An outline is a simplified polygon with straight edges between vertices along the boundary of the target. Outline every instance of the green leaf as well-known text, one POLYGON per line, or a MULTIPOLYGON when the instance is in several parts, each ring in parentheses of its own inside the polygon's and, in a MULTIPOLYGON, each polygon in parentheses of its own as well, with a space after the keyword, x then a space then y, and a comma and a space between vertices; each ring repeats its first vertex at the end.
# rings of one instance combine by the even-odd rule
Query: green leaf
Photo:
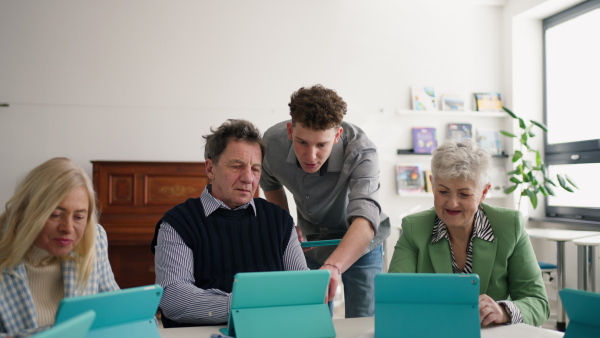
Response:
POLYGON ((557 175, 557 179, 558 179, 560 186, 564 188, 566 186, 566 182, 564 178, 563 178, 561 174, 557 175))
POLYGON ((549 195, 550 194, 551 196, 555 196, 555 194, 552 188, 551 188, 547 183, 545 187, 549 195))
POLYGON ((548 193, 547 193, 545 188, 542 185, 541 187, 540 185, 539 190, 546 198, 548 195, 548 193))
POLYGON ((523 160, 523 164, 525 168, 530 169, 532 168, 532 164, 531 161, 527 160, 523 160))
POLYGON ((518 160, 522 158, 523 155, 521 151, 516 150, 514 154, 513 155, 512 161, 513 163, 518 161, 518 160))
POLYGON ((531 201, 532 204, 534 209, 536 209, 538 204, 538 200, 536 195, 533 195, 533 197, 530 197, 531 201))
POLYGON ((531 180, 530 175, 528 175, 529 171, 528 173, 524 173, 522 176, 523 178, 523 182, 525 183, 529 183, 531 180))
POLYGON ((573 189, 572 189, 568 186, 566 181, 565 178, 561 177, 563 176, 559 174, 560 175, 557 175, 558 180, 561 187, 565 190, 569 192, 574 192, 573 189))
POLYGON ((527 146, 528 149, 530 147, 528 146, 527 143, 528 138, 527 133, 524 133, 521 135, 520 142, 523 144, 527 146))
POLYGON ((508 137, 516 138, 517 136, 509 132, 505 131, 502 131, 501 129, 500 133, 508 137))
POLYGON ((546 164, 545 166, 542 162, 541 166, 541 170, 543 174, 544 178, 547 178, 547 169, 546 164))
POLYGON ((535 151, 536 155, 536 164, 538 167, 542 165, 541 156, 540 151, 535 151))
POLYGON ((574 187, 577 189, 579 189, 578 187, 569 176, 565 175, 565 179, 574 187))
POLYGON ((530 138, 532 138, 536 136, 536 135, 533 131, 529 130, 528 134, 530 138))
POLYGON ((519 122, 519 127, 522 129, 526 130, 527 127, 523 119, 522 118, 518 118, 519 122))
POLYGON ((504 192, 505 194, 509 194, 511 193, 517 189, 518 185, 514 185, 514 186, 509 187, 505 189, 504 188, 504 192))
POLYGON ((516 119, 517 117, 511 110, 505 107, 503 107, 504 111, 506 111, 511 117, 516 119))
POLYGON ((522 172, 518 169, 516 169, 507 173, 508 176, 515 175, 520 175, 521 173, 522 172))
POLYGON ((548 129, 545 124, 532 120, 530 120, 530 122, 537 126, 546 132, 548 132, 548 129))
POLYGON ((511 177, 509 181, 517 184, 521 184, 523 182, 518 179, 519 178, 514 177, 511 177))
POLYGON ((558 182, 562 188, 569 192, 576 192, 571 189, 567 183, 567 182, 562 175, 556 175, 556 178, 558 178, 558 182))
POLYGON ((527 174, 527 176, 530 182, 532 182, 532 184, 536 184, 534 183, 536 182, 535 177, 532 171, 529 171, 527 174))
POLYGON ((546 181, 548 183, 555 187, 557 187, 557 186, 553 180, 548 178, 546 181))
POLYGON ((538 200, 537 201, 537 196, 533 191, 529 190, 525 190, 525 194, 529 197, 533 207, 535 209, 537 208, 538 200))

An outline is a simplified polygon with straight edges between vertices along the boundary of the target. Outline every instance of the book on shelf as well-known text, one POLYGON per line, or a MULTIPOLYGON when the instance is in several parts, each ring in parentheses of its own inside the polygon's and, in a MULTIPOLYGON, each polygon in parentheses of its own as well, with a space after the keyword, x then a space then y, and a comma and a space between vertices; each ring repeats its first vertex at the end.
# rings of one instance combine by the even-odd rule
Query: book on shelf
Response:
POLYGON ((420 163, 402 163, 396 165, 396 174, 397 192, 399 195, 412 194, 422 192, 424 183, 423 178, 423 174, 420 163))
POLYGON ((434 87, 430 86, 412 86, 411 89, 413 110, 437 110, 437 106, 435 92, 434 87))
POLYGON ((430 127, 412 127, 413 145, 413 149, 414 153, 427 154, 431 154, 435 148, 437 148, 436 128, 430 127))
POLYGON ((477 130, 477 143, 479 144, 480 148, 486 151, 492 155, 502 155, 502 147, 501 138, 499 130, 493 129, 485 129, 481 128, 477 130))
POLYGON ((462 140, 466 138, 472 138, 473 136, 472 129, 472 125, 469 123, 449 123, 447 126, 447 130, 446 139, 454 139, 458 141, 462 140))
POLYGON ((432 174, 431 170, 428 169, 423 171, 424 181, 424 191, 427 192, 433 192, 432 183, 430 179, 430 177, 432 174))
POLYGON ((474 98, 475 106, 477 111, 488 112, 492 112, 503 111, 501 97, 501 93, 474 93, 474 98))
POLYGON ((463 111, 465 110, 463 97, 458 95, 443 95, 441 99, 442 106, 442 110, 445 111, 463 111))

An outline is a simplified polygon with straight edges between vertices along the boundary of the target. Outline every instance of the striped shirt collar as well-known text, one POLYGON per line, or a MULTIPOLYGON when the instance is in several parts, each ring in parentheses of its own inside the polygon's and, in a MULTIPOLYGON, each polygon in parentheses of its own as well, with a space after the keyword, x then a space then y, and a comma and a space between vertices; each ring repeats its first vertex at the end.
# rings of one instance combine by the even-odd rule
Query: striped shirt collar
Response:
MULTIPOLYGON (((486 241, 493 242, 495 238, 490 224, 488 218, 480 207, 476 213, 474 217, 474 227, 472 235, 471 240, 476 237, 486 241)), ((450 240, 448 233, 446 224, 438 217, 436 215, 435 224, 433 230, 431 239, 431 243, 434 244, 441 240, 443 238, 450 240)))
POLYGON ((206 218, 219 208, 223 208, 229 210, 237 210, 246 209, 251 205, 255 216, 257 216, 256 208, 254 202, 254 197, 247 203, 235 209, 232 209, 229 207, 222 201, 214 197, 211 193, 212 189, 212 185, 208 184, 203 191, 200 197, 201 203, 204 209, 206 218))
POLYGON ((451 244, 446 224, 436 216, 436 218, 431 240, 432 244, 439 242, 443 237, 447 239, 450 246, 452 259, 452 269, 453 273, 464 273, 468 274, 472 273, 473 265, 473 244, 474 238, 479 238, 483 240, 491 242, 494 241, 494 237, 492 229, 488 219, 480 206, 474 217, 474 227, 467 249, 467 255, 464 268, 461 270, 456 262, 454 253, 451 244))

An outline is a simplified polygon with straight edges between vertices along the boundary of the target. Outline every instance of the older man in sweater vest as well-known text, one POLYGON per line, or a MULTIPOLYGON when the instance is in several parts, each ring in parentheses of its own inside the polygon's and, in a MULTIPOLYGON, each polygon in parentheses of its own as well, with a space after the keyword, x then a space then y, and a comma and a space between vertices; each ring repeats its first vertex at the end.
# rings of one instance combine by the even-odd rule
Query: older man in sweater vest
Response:
POLYGON ((282 208, 261 198, 253 198, 260 178, 264 146, 259 130, 248 121, 230 119, 206 137, 205 154, 206 171, 210 182, 198 198, 192 198, 168 211, 157 224, 151 248, 155 254, 156 280, 165 289, 160 305, 164 328, 173 327, 222 324, 227 322, 234 274, 241 272, 296 270, 308 270, 306 262, 295 231, 292 217, 282 208))

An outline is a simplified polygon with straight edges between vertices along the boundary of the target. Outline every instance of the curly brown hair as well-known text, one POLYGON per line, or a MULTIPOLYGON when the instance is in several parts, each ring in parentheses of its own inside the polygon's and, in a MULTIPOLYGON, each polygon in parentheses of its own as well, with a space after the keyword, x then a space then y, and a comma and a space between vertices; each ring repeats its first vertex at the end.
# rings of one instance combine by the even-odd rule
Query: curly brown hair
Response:
POLYGON ((291 95, 291 100, 288 105, 290 108, 290 114, 292 118, 292 124, 300 123, 305 127, 314 130, 327 130, 341 125, 343 118, 347 110, 347 105, 343 99, 333 90, 318 84, 308 88, 302 87, 291 95))

